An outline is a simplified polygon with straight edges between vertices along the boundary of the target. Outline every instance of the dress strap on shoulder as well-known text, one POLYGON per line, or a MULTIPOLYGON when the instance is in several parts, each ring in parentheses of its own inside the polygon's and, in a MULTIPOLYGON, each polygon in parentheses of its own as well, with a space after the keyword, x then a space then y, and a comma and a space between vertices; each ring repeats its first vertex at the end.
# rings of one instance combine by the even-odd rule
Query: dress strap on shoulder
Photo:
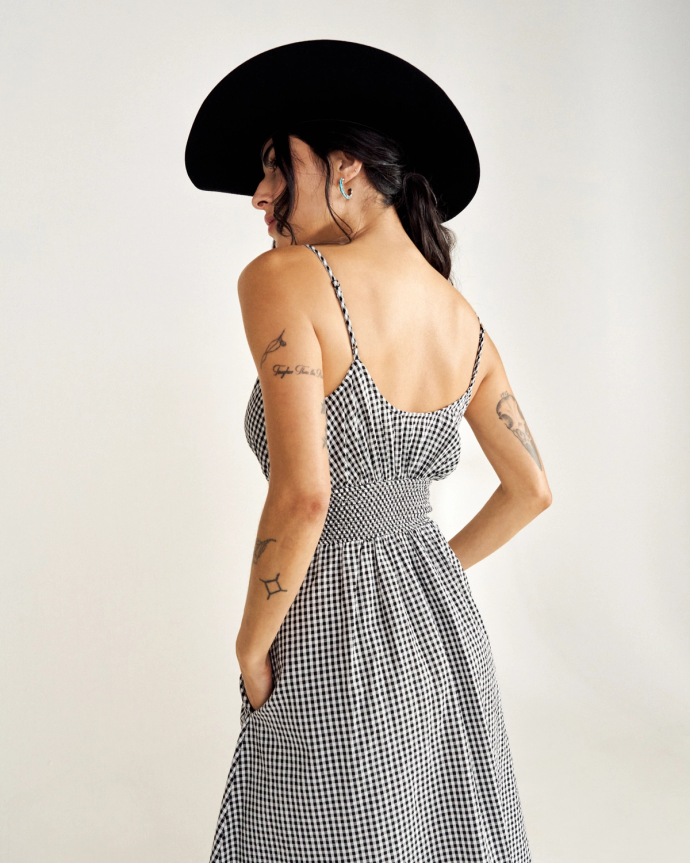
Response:
POLYGON ((316 254, 324 266, 329 276, 336 295, 339 302, 349 335, 354 360, 358 359, 358 350, 348 311, 345 304, 340 284, 334 275, 330 267, 321 253, 313 245, 305 244, 305 247, 309 249, 316 254))
POLYGON ((475 361, 470 383, 467 392, 467 401, 469 402, 477 373, 481 357, 484 340, 484 327, 478 317, 480 327, 478 345, 475 361))

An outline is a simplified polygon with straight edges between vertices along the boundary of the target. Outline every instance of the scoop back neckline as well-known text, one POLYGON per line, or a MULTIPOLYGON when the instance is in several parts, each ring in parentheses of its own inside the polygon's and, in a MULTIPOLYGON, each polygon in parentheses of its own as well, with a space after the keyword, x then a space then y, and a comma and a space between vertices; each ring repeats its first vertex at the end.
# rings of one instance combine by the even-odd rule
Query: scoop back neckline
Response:
POLYGON ((351 375, 354 368, 358 365, 362 368, 374 390, 377 397, 390 409, 398 413, 414 417, 424 417, 431 416, 445 412, 455 407, 466 397, 469 390, 469 386, 459 398, 448 404, 435 410, 422 412, 404 410, 394 405, 383 395, 364 362, 357 356, 352 362, 340 384, 325 398, 327 400, 338 393, 341 388, 346 384, 351 375))
MULTIPOLYGON (((374 393, 387 408, 397 413, 412 417, 429 417, 443 413, 457 407, 466 397, 470 389, 471 384, 460 397, 448 404, 435 410, 422 412, 410 411, 404 410, 394 405, 383 395, 364 362, 357 355, 352 361, 347 371, 341 381, 332 392, 324 397, 325 402, 338 395, 342 389, 346 386, 352 376, 355 367, 360 366, 363 370, 367 378, 373 389, 374 393)), ((260 385, 260 379, 258 375, 255 382, 260 385)))

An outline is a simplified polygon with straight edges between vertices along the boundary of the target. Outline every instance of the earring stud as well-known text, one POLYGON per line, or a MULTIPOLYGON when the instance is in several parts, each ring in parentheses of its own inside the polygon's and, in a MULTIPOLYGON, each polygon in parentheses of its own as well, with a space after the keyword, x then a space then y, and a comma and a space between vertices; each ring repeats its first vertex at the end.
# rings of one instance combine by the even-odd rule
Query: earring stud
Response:
POLYGON ((341 177, 339 181, 339 185, 340 191, 344 198, 348 199, 348 200, 352 198, 352 193, 351 189, 349 195, 345 193, 343 182, 343 178, 341 177))

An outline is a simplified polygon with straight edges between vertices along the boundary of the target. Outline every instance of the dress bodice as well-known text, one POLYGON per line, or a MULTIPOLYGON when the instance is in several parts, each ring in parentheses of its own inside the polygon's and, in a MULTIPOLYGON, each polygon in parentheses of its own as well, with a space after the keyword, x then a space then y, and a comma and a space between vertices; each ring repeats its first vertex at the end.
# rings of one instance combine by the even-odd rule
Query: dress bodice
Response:
MULTIPOLYGON (((312 246, 307 246, 319 257, 327 271, 339 302, 350 337, 353 360, 344 378, 335 390, 325 397, 327 412, 326 421, 331 487, 400 479, 441 480, 453 472, 458 465, 461 451, 460 423, 470 399, 482 352, 484 331, 481 321, 478 347, 470 383, 466 391, 455 402, 434 411, 420 413, 401 410, 389 403, 381 393, 361 359, 339 283, 320 252, 312 246)), ((245 413, 245 434, 266 478, 271 475, 261 385, 257 376, 245 413)))

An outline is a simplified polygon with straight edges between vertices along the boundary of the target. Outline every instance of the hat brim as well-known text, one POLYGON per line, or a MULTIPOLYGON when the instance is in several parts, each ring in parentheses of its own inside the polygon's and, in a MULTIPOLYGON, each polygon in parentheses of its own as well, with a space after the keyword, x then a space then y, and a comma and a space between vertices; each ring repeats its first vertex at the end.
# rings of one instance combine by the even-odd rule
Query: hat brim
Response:
POLYGON ((425 175, 436 194, 444 222, 452 218, 467 206, 477 190, 480 170, 476 148, 463 117, 444 91, 423 72, 400 58, 379 49, 357 43, 335 40, 310 40, 285 45, 266 51, 242 63, 221 80, 205 99, 192 125, 185 152, 186 173, 199 189, 252 196, 264 175, 261 160, 261 147, 279 128, 288 131, 291 123, 312 120, 345 120, 373 128, 395 140, 403 150, 407 168, 425 175))

